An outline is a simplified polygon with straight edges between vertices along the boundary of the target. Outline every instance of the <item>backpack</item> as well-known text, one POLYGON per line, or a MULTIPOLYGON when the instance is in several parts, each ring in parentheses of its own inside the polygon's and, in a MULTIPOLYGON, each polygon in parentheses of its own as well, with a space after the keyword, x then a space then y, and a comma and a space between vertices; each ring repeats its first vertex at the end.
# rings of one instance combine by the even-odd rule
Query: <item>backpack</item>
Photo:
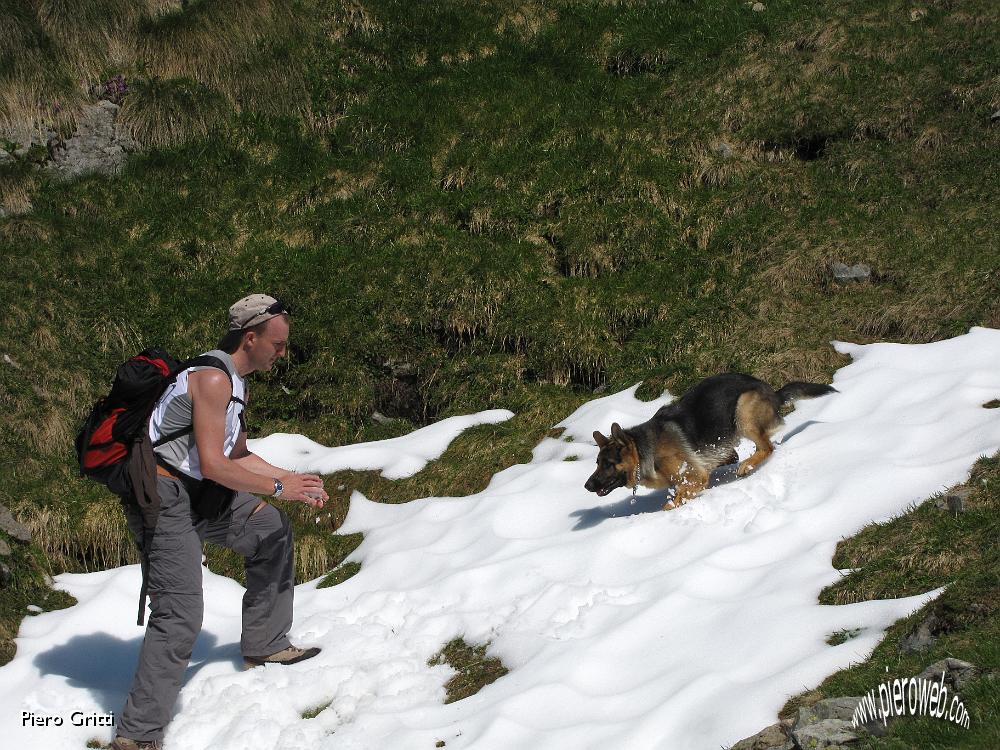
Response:
MULTIPOLYGON (((127 501, 135 490, 134 473, 129 471, 135 448, 147 433, 149 419, 159 398, 182 370, 197 366, 210 366, 222 370, 232 382, 230 373, 222 361, 213 356, 203 355, 179 362, 164 350, 152 348, 132 357, 118 367, 110 393, 95 402, 76 437, 75 444, 81 477, 86 476, 102 484, 127 501)), ((189 433, 192 426, 157 440, 158 446, 189 433)))
MULTIPOLYGON (((142 539, 137 540, 141 553, 142 579, 137 624, 143 625, 148 584, 149 556, 148 541, 155 526, 159 510, 159 497, 156 488, 156 462, 148 430, 149 419, 159 398, 182 371, 194 366, 208 366, 223 370, 232 384, 232 378, 224 363, 215 356, 202 355, 180 362, 162 349, 145 349, 118 366, 110 393, 95 402, 76 437, 75 444, 81 477, 86 476, 106 486, 121 498, 122 503, 137 507, 143 519, 142 539)), ((232 493, 220 485, 214 485, 223 491, 213 503, 213 513, 227 505, 232 493)), ((188 426, 157 440, 156 446, 168 442, 191 432, 194 426, 188 426)))

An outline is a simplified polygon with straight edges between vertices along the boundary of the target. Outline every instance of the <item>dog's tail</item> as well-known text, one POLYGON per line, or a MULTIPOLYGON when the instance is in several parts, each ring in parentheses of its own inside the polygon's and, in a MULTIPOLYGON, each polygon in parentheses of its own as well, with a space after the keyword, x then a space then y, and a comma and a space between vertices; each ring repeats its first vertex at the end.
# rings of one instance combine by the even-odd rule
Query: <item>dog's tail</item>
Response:
POLYGON ((777 395, 782 405, 800 399, 808 399, 820 397, 838 391, 829 385, 795 381, 789 383, 778 390, 777 395))

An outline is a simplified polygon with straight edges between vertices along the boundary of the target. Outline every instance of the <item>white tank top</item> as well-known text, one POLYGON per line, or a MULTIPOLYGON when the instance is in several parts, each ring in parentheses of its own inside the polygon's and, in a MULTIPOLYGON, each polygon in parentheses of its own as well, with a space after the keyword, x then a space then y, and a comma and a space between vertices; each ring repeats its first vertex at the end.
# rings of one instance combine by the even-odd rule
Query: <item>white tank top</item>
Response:
MULTIPOLYGON (((162 436, 172 434, 192 424, 193 409, 188 389, 190 372, 213 368, 209 366, 197 366, 181 372, 161 396, 153 410, 149 423, 149 436, 154 445, 162 436)), ((242 414, 246 395, 246 386, 244 378, 240 377, 230 356, 218 349, 206 353, 218 358, 226 365, 232 379, 233 397, 227 407, 223 454, 228 457, 235 446, 243 426, 242 414)), ((192 432, 153 448, 158 458, 179 471, 198 480, 203 480, 197 446, 192 432)))

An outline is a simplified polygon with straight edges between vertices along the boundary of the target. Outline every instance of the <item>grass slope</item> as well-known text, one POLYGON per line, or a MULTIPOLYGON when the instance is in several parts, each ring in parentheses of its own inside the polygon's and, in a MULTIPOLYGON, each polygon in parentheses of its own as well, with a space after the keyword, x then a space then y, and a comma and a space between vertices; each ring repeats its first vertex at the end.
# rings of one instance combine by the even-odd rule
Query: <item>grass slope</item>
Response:
POLYGON ((886 738, 869 738, 857 746, 882 750, 928 750, 932 748, 960 748, 964 750, 984 750, 1000 746, 1000 694, 995 683, 1000 671, 1000 479, 1000 456, 979 461, 966 487, 972 492, 965 501, 964 512, 954 515, 930 500, 887 523, 869 525, 853 538, 841 541, 834 559, 835 567, 852 570, 841 581, 823 591, 819 601, 830 604, 914 595, 941 586, 948 586, 941 596, 912 615, 894 624, 868 660, 830 676, 821 685, 790 700, 780 713, 791 718, 801 705, 809 705, 828 697, 864 695, 887 680, 912 677, 936 661, 952 656, 975 664, 987 674, 962 690, 961 699, 971 715, 970 728, 957 727, 945 720, 907 717, 890 725, 886 738), (929 620, 933 643, 919 651, 903 648, 904 640, 929 620))
MULTIPOLYGON (((338 502, 318 524, 295 508, 300 580, 332 571, 358 540, 333 536, 352 488, 385 502, 476 492, 497 470, 523 459, 546 430, 601 387, 621 388, 643 379, 647 395, 727 369, 750 371, 778 385, 789 379, 825 380, 841 362, 828 340, 924 342, 962 333, 971 325, 1000 326, 996 191, 1000 129, 990 116, 1000 108, 998 7, 988 0, 871 3, 773 1, 761 13, 736 0, 697 3, 591 2, 194 2, 91 0, 74 16, 60 3, 4 4, 0 32, 0 128, 11 137, 48 123, 67 133, 79 106, 124 80, 121 120, 142 146, 121 175, 50 184, 34 166, 37 150, 0 165, 0 204, 34 209, 0 221, 4 323, 0 330, 0 376, 1 462, 7 468, 0 498, 30 525, 50 570, 93 570, 134 560, 113 499, 74 477, 71 443, 77 422, 122 358, 155 343, 184 356, 210 347, 222 331, 226 305, 249 291, 265 290, 295 306, 291 356, 274 373, 254 380, 251 432, 297 431, 329 445, 390 437, 444 416, 492 407, 511 408, 516 419, 468 431, 436 462, 405 483, 349 471, 330 480, 338 502), (870 265, 869 281, 840 285, 829 271, 832 261, 870 265), (375 410, 400 419, 386 424, 372 418, 375 410)), ((238 560, 214 552, 209 564, 238 577, 238 560)), ((16 623, 20 605, 4 604, 3 617, 16 623)))

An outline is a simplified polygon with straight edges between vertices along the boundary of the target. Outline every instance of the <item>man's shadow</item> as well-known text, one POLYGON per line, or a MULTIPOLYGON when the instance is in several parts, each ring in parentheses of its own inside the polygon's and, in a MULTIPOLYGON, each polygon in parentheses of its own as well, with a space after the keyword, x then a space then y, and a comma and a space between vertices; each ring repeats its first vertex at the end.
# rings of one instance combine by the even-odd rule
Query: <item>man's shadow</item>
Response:
MULTIPOLYGON (((37 655, 33 661, 42 674, 53 674, 67 677, 69 686, 86 689, 103 708, 110 712, 120 710, 129 691, 137 665, 143 637, 125 640, 102 633, 93 633, 74 637, 37 655)), ((182 680, 185 685, 207 664, 230 659, 238 670, 243 664, 238 643, 217 644, 217 637, 203 632, 198 638, 193 649, 191 661, 182 680)))

